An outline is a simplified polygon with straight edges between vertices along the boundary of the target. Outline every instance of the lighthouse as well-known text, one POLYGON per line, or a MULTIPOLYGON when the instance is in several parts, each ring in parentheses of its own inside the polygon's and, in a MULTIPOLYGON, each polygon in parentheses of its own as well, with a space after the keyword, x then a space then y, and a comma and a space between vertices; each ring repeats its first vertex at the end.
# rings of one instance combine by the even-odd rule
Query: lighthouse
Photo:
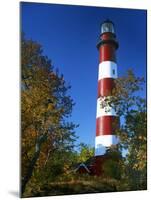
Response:
POLYGON ((117 76, 116 50, 118 49, 118 43, 116 39, 115 28, 115 27, 112 21, 108 20, 106 20, 101 24, 100 37, 97 46, 99 53, 99 59, 98 80, 98 88, 97 101, 96 122, 96 126, 95 147, 95 156, 101 156, 106 154, 107 149, 114 145, 117 146, 119 140, 115 133, 116 127, 118 123, 119 119, 115 110, 114 105, 109 105, 109 104, 102 106, 105 101, 106 98, 109 102, 113 95, 113 90, 115 86, 115 80, 117 76))
MULTIPOLYGON (((119 45, 116 39, 115 29, 114 24, 110 20, 106 20, 101 24, 101 28, 99 40, 97 46, 99 53, 99 58, 98 81, 97 105, 96 114, 96 125, 95 148, 95 155, 89 159, 84 163, 82 163, 77 167, 75 171, 82 173, 86 173, 97 176, 102 176, 104 172, 103 165, 108 160, 115 160, 118 164, 118 158, 119 157, 115 158, 109 155, 107 150, 113 146, 118 147, 119 140, 116 134, 116 129, 119 124, 119 118, 116 112, 115 106, 114 106, 112 100, 111 102, 112 97, 115 97, 113 91, 115 87, 115 81, 117 77, 116 51, 119 45)), ((119 148, 114 148, 117 149, 119 148)))

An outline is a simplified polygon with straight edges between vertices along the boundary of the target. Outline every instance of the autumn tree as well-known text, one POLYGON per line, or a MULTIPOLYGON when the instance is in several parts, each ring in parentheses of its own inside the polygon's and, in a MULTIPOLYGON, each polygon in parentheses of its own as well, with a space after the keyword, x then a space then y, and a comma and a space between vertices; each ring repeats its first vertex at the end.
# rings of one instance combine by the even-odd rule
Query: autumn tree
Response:
POLYGON ((23 194, 29 181, 34 174, 34 170, 42 171, 52 157, 53 154, 57 152, 60 153, 60 157, 63 156, 62 152, 67 152, 72 151, 74 146, 74 142, 76 138, 74 130, 76 127, 76 125, 68 120, 67 119, 71 114, 74 103, 67 91, 71 88, 66 83, 63 76, 59 74, 58 70, 54 70, 50 61, 47 56, 44 56, 41 45, 31 40, 27 40, 23 35, 21 42, 21 163, 22 167, 21 174, 21 193, 23 194))
POLYGON ((147 160, 147 126, 146 103, 146 99, 143 95, 141 91, 145 89, 144 84, 144 77, 137 77, 130 68, 124 76, 119 78, 115 80, 115 87, 112 92, 112 97, 103 101, 103 105, 110 106, 115 108, 118 116, 119 116, 121 121, 120 126, 116 131, 116 134, 120 137, 119 149, 127 151, 127 155, 125 159, 125 172, 124 172, 128 179, 130 189, 134 190, 137 189, 142 189, 146 188, 147 160))
MULTIPOLYGON (((126 190, 131 190, 146 189, 147 185, 146 180, 147 182, 147 122, 146 103, 146 99, 142 92, 145 88, 145 82, 143 77, 137 77, 131 68, 123 77, 117 78, 114 82, 115 86, 112 92, 110 97, 106 98, 102 97, 100 107, 114 107, 115 110, 120 120, 120 127, 115 122, 116 133, 120 140, 118 147, 121 153, 125 151, 128 153, 121 163, 121 169, 120 169, 123 180, 127 182, 126 190)), ((105 169, 107 170, 107 174, 114 174, 115 163, 110 160, 108 163, 105 163, 105 169)))
POLYGON ((128 149, 127 160, 125 172, 126 174, 129 178, 130 188, 134 190, 145 189, 146 189, 147 185, 147 119, 145 105, 144 108, 140 111, 139 112, 133 111, 127 116, 126 123, 126 128, 129 134, 128 149))

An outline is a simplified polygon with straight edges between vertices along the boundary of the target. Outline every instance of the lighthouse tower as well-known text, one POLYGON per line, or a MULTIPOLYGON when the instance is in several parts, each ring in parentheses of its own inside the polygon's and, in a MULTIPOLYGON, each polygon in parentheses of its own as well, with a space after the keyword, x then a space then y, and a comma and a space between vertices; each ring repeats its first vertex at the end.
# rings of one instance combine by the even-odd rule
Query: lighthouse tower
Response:
POLYGON ((107 20, 102 23, 101 28, 100 38, 98 43, 97 46, 99 53, 99 62, 98 83, 98 91, 97 104, 96 123, 96 127, 95 148, 95 156, 100 156, 105 155, 107 148, 111 147, 113 145, 117 145, 118 143, 118 138, 115 134, 115 124, 118 124, 118 117, 115 111, 114 106, 104 105, 106 106, 101 106, 101 105, 106 98, 109 99, 112 97, 112 91, 114 87, 114 81, 117 77, 116 51, 118 47, 118 43, 116 40, 115 29, 114 24, 109 20, 107 20))
POLYGON ((118 43, 116 39, 115 30, 114 24, 109 20, 107 20, 102 23, 100 37, 97 46, 99 53, 99 62, 98 85, 97 107, 96 118, 96 126, 95 149, 95 156, 89 159, 84 163, 82 163, 74 170, 80 173, 87 173, 92 175, 99 176, 103 175, 104 171, 103 167, 104 163, 108 160, 112 160, 112 159, 118 163, 120 157, 115 157, 107 153, 107 149, 108 149, 112 146, 118 147, 119 140, 116 134, 116 129, 119 124, 119 118, 117 114, 114 106, 110 99, 114 96, 113 90, 115 87, 115 80, 117 77, 116 51, 118 47, 118 43), (105 105, 104 102, 108 102, 105 105))

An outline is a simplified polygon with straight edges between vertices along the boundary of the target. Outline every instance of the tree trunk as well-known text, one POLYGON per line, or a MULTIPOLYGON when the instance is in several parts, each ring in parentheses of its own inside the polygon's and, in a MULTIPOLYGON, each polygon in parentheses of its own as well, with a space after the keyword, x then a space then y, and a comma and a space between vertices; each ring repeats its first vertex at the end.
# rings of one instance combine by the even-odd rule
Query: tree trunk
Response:
POLYGON ((30 163, 28 168, 26 176, 24 177, 22 182, 21 185, 21 194, 22 196, 25 191, 26 187, 26 186, 32 176, 33 171, 36 163, 39 157, 42 143, 47 139, 47 135, 44 135, 40 136, 37 140, 36 146, 36 150, 30 163))

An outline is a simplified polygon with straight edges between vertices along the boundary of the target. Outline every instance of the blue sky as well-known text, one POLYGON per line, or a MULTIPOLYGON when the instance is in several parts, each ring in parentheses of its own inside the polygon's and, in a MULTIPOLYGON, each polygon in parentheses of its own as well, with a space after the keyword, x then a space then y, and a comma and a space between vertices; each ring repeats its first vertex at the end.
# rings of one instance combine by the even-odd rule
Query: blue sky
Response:
MULTIPOLYGON (((132 68, 137 75, 146 77, 146 10, 122 9, 96 7, 63 5, 51 4, 27 3, 21 3, 21 30, 25 33, 26 37, 38 42, 43 46, 44 54, 48 56, 52 60, 52 64, 63 74, 65 79, 72 86, 70 93, 76 104, 73 110, 71 121, 72 121, 80 125, 76 132, 79 137, 79 141, 92 145, 94 145, 95 137, 96 113, 97 88, 98 66, 99 62, 98 57, 98 52, 96 46, 100 31, 100 23, 108 18, 114 22, 116 30, 117 39, 119 42, 119 48, 117 52, 118 76, 122 76, 126 73, 127 69, 132 68)), ((141 94, 145 96, 145 91, 141 94)))

